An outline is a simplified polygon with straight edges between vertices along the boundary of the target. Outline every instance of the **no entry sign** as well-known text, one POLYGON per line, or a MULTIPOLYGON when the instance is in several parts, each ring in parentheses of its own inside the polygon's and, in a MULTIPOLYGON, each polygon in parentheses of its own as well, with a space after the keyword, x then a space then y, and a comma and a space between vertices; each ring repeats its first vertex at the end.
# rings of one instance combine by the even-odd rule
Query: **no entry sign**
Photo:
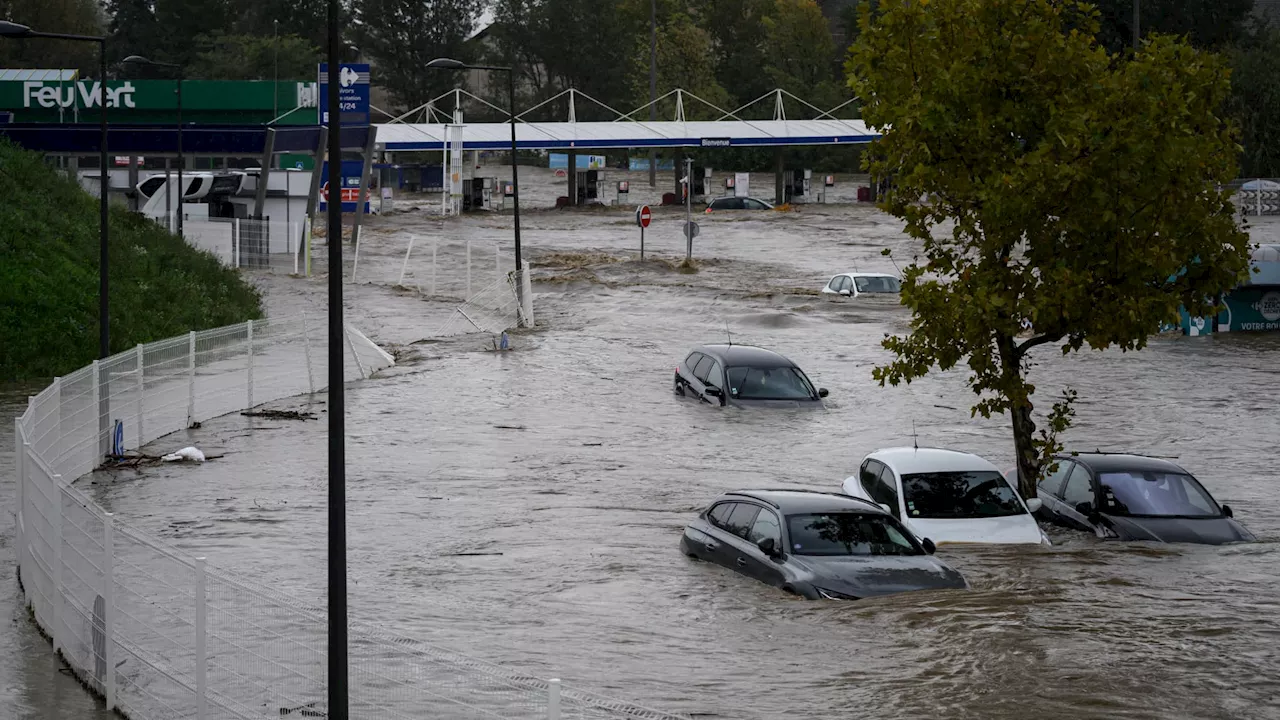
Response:
POLYGON ((651 222, 651 212, 649 206, 645 205, 638 208, 636 212, 637 224, 642 228, 647 228, 651 222))

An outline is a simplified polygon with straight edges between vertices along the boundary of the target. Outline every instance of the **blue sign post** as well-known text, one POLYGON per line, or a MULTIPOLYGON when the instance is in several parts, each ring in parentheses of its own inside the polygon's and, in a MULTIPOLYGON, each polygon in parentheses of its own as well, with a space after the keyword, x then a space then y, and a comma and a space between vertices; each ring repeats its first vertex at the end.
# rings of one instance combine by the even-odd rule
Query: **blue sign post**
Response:
MULTIPOLYGON (((370 109, 370 64, 351 64, 345 63, 340 65, 337 79, 340 86, 339 94, 340 120, 343 125, 356 126, 368 126, 371 120, 370 109)), ((318 72, 319 98, 327 98, 329 77, 327 63, 320 63, 318 72)), ((320 124, 325 125, 330 124, 326 102, 320 102, 320 124)))

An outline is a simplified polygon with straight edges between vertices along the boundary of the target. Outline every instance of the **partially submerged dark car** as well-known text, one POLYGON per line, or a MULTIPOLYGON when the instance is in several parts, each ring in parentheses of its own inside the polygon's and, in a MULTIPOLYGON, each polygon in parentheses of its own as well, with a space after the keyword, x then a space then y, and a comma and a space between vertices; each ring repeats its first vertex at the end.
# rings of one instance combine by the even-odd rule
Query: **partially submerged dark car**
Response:
POLYGON ((828 395, 826 388, 815 388, 803 371, 789 359, 775 352, 749 345, 713 344, 697 347, 675 368, 674 391, 676 395, 696 398, 715 405, 742 407, 823 407, 822 399, 828 395))
POLYGON ((1039 514, 1042 518, 1061 525, 1091 532, 1108 539, 1211 544, 1220 544, 1256 540, 1255 536, 1234 519, 1230 506, 1219 505, 1206 489, 1185 469, 1168 460, 1131 454, 1075 453, 1055 457, 1059 466, 1040 481, 1037 495, 1043 501, 1039 514))
POLYGON ((931 539, 919 540, 896 519, 873 502, 841 494, 798 490, 741 490, 722 494, 686 528, 679 547, 688 556, 719 564, 773 586, 810 599, 850 600, 924 589, 968 588, 962 575, 932 556, 935 549, 931 539))

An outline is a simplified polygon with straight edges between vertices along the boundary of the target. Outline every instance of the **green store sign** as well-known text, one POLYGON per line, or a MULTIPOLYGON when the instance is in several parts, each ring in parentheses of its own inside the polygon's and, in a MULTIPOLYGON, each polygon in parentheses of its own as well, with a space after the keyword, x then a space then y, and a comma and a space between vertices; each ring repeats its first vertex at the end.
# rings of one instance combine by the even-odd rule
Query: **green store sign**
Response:
MULTIPOLYGON (((311 82, 229 81, 185 80, 181 88, 184 122, 242 124, 261 124, 276 121, 281 124, 316 124, 318 87, 311 82)), ((101 82, 81 80, 72 82, 44 81, 0 81, 0 111, 13 112, 15 122, 62 123, 96 121, 103 101, 103 90, 101 82)), ((120 80, 107 82, 105 98, 110 117, 120 122, 175 123, 178 105, 177 80, 120 80)))

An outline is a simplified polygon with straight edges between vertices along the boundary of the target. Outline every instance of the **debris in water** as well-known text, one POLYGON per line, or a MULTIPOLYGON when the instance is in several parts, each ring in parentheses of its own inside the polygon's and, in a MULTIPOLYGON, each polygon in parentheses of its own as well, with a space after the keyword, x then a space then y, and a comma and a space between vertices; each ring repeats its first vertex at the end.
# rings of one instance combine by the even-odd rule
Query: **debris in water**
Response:
POLYGON ((503 552, 460 552, 458 553, 448 553, 441 555, 445 557, 482 556, 502 556, 503 552))
POLYGON ((178 462, 187 461, 201 463, 205 462, 206 458, 203 452, 192 446, 188 446, 177 451, 163 456, 159 459, 164 462, 178 462))
POLYGON ((273 410, 269 409, 258 411, 245 411, 241 412, 241 416, 252 417, 258 417, 276 419, 290 419, 303 421, 317 419, 314 413, 291 410, 273 410))
POLYGON ((522 431, 528 429, 522 425, 515 426, 509 425, 502 425, 498 424, 493 426, 494 428, 501 429, 520 430, 522 431))

